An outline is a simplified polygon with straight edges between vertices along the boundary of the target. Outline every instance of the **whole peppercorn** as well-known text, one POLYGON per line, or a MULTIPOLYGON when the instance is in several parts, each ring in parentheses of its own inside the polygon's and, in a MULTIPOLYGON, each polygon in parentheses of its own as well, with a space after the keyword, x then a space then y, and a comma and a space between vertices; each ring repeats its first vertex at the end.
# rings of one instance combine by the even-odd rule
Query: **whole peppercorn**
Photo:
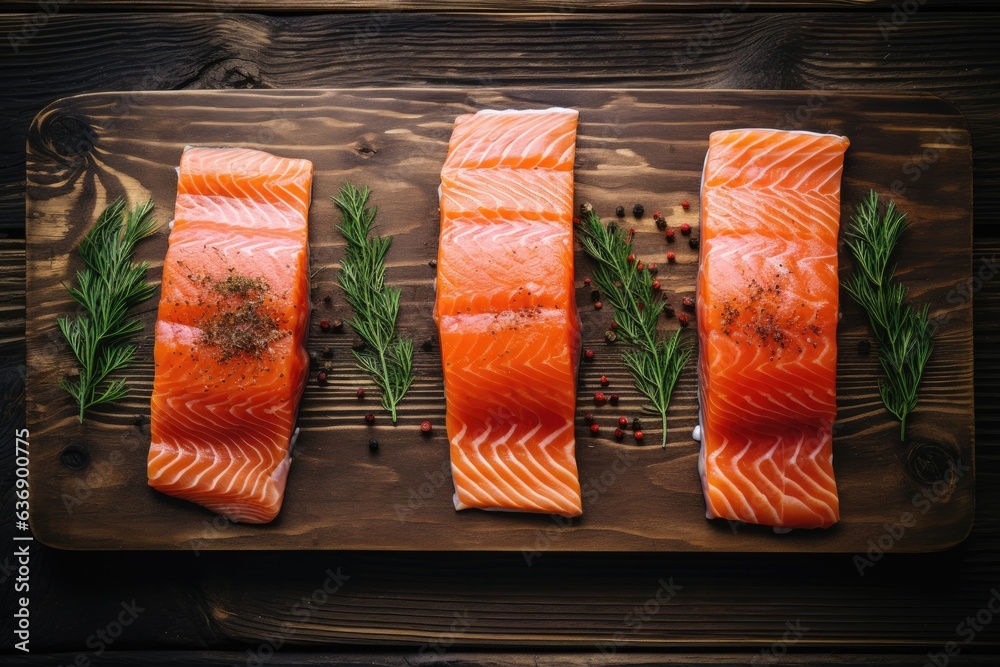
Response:
POLYGON ((423 351, 428 352, 432 351, 433 347, 433 341, 430 339, 426 339, 422 344, 423 351))
POLYGON ((340 319, 336 319, 332 321, 331 326, 332 330, 336 333, 343 333, 343 323, 340 319))
POLYGON ((584 420, 587 425, 594 423, 594 415, 591 413, 586 413, 584 416, 584 420))
POLYGON ((618 394, 614 393, 611 393, 609 399, 609 403, 613 406, 617 406, 619 402, 619 398, 618 394))
POLYGON ((618 423, 621 428, 626 428, 628 425, 628 419, 623 416, 618 418, 618 423))
POLYGON ((319 353, 313 350, 309 351, 310 364, 318 364, 320 357, 319 353))
POLYGON ((689 323, 689 318, 687 314, 682 313, 677 316, 678 317, 678 321, 682 327, 687 327, 689 323))
POLYGON ((595 403, 599 406, 604 405, 606 401, 606 395, 602 392, 595 392, 594 399, 595 403))
POLYGON ((591 284, 591 280, 588 276, 588 278, 585 278, 583 282, 584 286, 590 286, 591 284))
POLYGON ((872 347, 870 341, 866 339, 862 339, 858 344, 857 349, 859 356, 869 356, 871 352, 872 347))
POLYGON ((432 423, 428 420, 423 420, 420 425, 420 429, 421 433, 426 434, 430 434, 433 429, 432 423))
POLYGON ((632 211, 634 217, 639 218, 643 217, 644 211, 644 207, 640 204, 635 204, 632 211))
POLYGON ((587 202, 580 205, 581 215, 585 215, 593 211, 593 207, 591 203, 587 202))
POLYGON ((368 443, 369 450, 372 452, 377 452, 379 448, 379 441, 375 438, 371 438, 368 443))
POLYGON ((654 280, 653 282, 652 280, 652 288, 655 290, 659 290, 661 289, 661 285, 659 281, 658 280, 654 280))
POLYGON ((694 302, 692 298, 687 296, 682 298, 682 304, 684 307, 689 309, 694 307, 694 302))
POLYGON ((640 430, 634 432, 633 435, 636 441, 640 443, 642 442, 644 438, 644 433, 640 430))
POLYGON ((616 440, 622 440, 624 437, 624 431, 620 428, 616 428, 614 432, 614 436, 616 440))
POLYGON ((589 428, 591 432, 591 433, 595 435, 599 433, 600 429, 600 425, 596 423, 592 423, 589 428))
POLYGON ((610 329, 606 331, 604 335, 606 343, 610 345, 616 342, 617 338, 617 334, 612 330, 610 329))
POLYGON ((685 209, 689 208, 690 205, 688 201, 687 202, 686 200, 681 203, 681 206, 685 209))
POLYGON ((665 234, 667 241, 671 243, 674 242, 675 235, 675 231, 671 228, 667 228, 665 234))
POLYGON ((428 266, 432 268, 436 268, 437 266, 437 260, 436 260, 433 259, 428 262, 428 266))
POLYGON ((587 349, 584 353, 584 357, 587 361, 591 361, 593 360, 595 356, 595 352, 591 349, 587 349))
POLYGON ((325 346, 322 351, 321 356, 325 359, 329 359, 333 357, 333 349, 329 346, 325 346))
POLYGON ((689 239, 689 244, 690 248, 694 249, 698 249, 699 247, 699 240, 697 236, 692 235, 689 239))
POLYGON ((581 223, 581 219, 580 217, 574 216, 572 219, 573 224, 576 225, 580 225, 581 223))
POLYGON ((608 378, 605 374, 600 377, 600 383, 602 387, 607 387, 610 383, 608 378))
POLYGON ((596 301, 600 300, 601 296, 600 291, 597 289, 593 289, 591 292, 591 297, 592 301, 596 301))
POLYGON ((597 301, 594 303, 594 307, 596 310, 600 310, 603 306, 602 302, 601 301, 597 301))
POLYGON ((691 230, 691 226, 689 223, 685 222, 680 225, 680 230, 682 234, 686 235, 690 234, 691 230))
POLYGON ((628 263, 632 264, 635 260, 635 256, 634 254, 630 254, 627 258, 628 263))
POLYGON ((612 320, 610 324, 610 328, 613 330, 617 329, 619 325, 618 324, 615 320, 612 320))
POLYGON ((365 415, 365 422, 370 425, 374 424, 375 420, 375 417, 373 413, 369 413, 365 415))
POLYGON ((625 216, 625 210, 624 206, 618 206, 615 212, 617 217, 622 218, 625 216))
POLYGON ((661 215, 659 211, 657 211, 653 213, 654 220, 655 219, 661 218, 661 215))
POLYGON ((641 431, 642 427, 640 419, 637 417, 633 419, 632 424, 632 429, 635 431, 641 431))
POLYGON ((672 307, 668 306, 665 306, 663 310, 665 317, 670 318, 674 317, 675 313, 675 311, 672 307))
POLYGON ((641 262, 640 261, 637 265, 637 270, 641 272, 644 268, 644 264, 641 262))
POLYGON ((319 322, 320 329, 325 332, 330 331, 331 327, 330 320, 324 319, 319 322))
POLYGON ((672 252, 667 252, 666 257, 669 263, 674 263, 676 259, 676 255, 672 252))
POLYGON ((365 390, 362 388, 358 388, 356 393, 357 397, 359 400, 365 398, 365 390))
POLYGON ((658 230, 662 231, 666 230, 667 226, 667 222, 664 218, 660 217, 661 218, 655 218, 655 223, 658 229, 658 230))
POLYGON ((649 264, 647 268, 649 272, 653 275, 657 275, 658 273, 658 268, 657 264, 649 264))
POLYGON ((323 386, 327 385, 328 379, 326 371, 322 370, 317 374, 317 380, 320 385, 323 386))

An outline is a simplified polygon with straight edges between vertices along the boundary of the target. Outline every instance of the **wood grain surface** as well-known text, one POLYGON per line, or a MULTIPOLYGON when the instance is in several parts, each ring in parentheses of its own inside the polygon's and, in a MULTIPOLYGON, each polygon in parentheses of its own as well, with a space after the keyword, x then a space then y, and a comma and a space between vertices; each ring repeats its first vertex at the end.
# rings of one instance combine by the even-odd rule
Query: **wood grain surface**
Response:
MULTIPOLYGON (((245 664, 269 638, 282 645, 266 664, 564 664, 623 663, 835 665, 921 665, 958 637, 957 625, 982 609, 1000 578, 1000 458, 1000 280, 984 282, 974 296, 977 515, 970 538, 951 550, 934 554, 886 553, 860 577, 852 554, 801 556, 714 554, 548 554, 529 568, 516 554, 313 553, 75 552, 32 546, 32 656, 0 656, 8 664, 70 664, 79 657, 107 664, 245 664), (625 625, 626 615, 648 602, 664 574, 683 584, 676 613, 657 614, 637 627, 625 625), (153 603, 98 660, 87 641, 132 600, 153 603), (354 576, 348 586, 302 619, 301 596, 323 582, 325 568, 339 566, 354 576), (475 601, 475 638, 449 634, 469 600, 475 601), (810 644, 782 644, 788 621, 807 625, 810 644), (725 647, 693 652, 673 647, 705 638, 727 638, 725 647), (470 648, 502 645, 534 653, 466 653, 470 648), (369 646, 359 656, 350 645, 393 640, 401 647, 369 646), (598 642, 615 642, 616 655, 592 655, 598 642), (295 653, 304 643, 308 627, 309 653, 295 653)), ((24 296, 24 235, 25 142, 30 122, 40 109, 60 97, 92 91, 318 87, 378 85, 528 86, 537 85, 708 88, 864 89, 872 94, 928 90, 957 105, 970 124, 974 157, 974 268, 995 262, 1000 250, 1000 71, 996 39, 1000 14, 947 12, 950 4, 930 1, 884 34, 878 22, 891 20, 891 10, 803 13, 800 4, 741 12, 720 25, 717 12, 647 15, 577 13, 552 26, 551 17, 398 15, 374 29, 370 12, 329 16, 260 16, 237 13, 76 13, 63 4, 55 17, 26 2, 22 14, 0 14, 0 35, 32 33, 17 53, 3 52, 0 85, 0 237, 0 258, 4 411, 0 437, 0 537, 13 532, 13 429, 23 425, 24 296)), ((1000 623, 985 625, 948 665, 995 665, 1000 623)), ((0 553, 0 602, 7 622, 16 595, 6 576, 13 555, 0 553)), ((11 652, 13 640, 4 625, 0 646, 11 652)))
MULTIPOLYGON (((61 100, 39 114, 28 141, 28 423, 33 435, 34 533, 45 543, 66 548, 514 550, 526 554, 549 551, 859 551, 907 514, 917 517, 897 547, 904 551, 932 551, 954 545, 969 532, 974 509, 971 302, 955 292, 971 269, 971 157, 965 121, 951 106, 934 97, 763 92, 372 89, 364 91, 207 92, 91 95, 61 100), (877 360, 857 351, 868 330, 856 307, 842 302, 835 463, 844 519, 835 529, 774 536, 767 528, 706 521, 696 466, 698 446, 689 436, 697 418, 696 373, 686 372, 674 395, 667 449, 613 441, 611 424, 619 415, 640 416, 642 403, 619 359, 620 347, 603 344, 611 312, 595 310, 583 281, 592 265, 578 249, 577 299, 582 315, 584 347, 598 350, 594 361, 582 364, 578 389, 578 457, 585 504, 584 517, 564 523, 547 516, 454 511, 444 423, 443 385, 431 311, 438 229, 437 186, 454 116, 480 108, 541 108, 552 104, 581 110, 576 167, 576 198, 612 215, 616 205, 639 202, 698 233, 698 190, 708 135, 714 130, 748 125, 837 132, 852 138, 843 184, 843 219, 871 187, 894 197, 914 222, 899 254, 899 276, 913 286, 913 298, 936 305, 937 345, 905 443, 879 401, 877 360), (281 516, 269 526, 230 525, 197 506, 155 493, 145 483, 154 305, 145 306, 129 400, 92 410, 82 427, 57 382, 73 364, 54 324, 57 317, 75 309, 64 288, 80 263, 71 252, 100 210, 121 193, 136 201, 152 196, 170 220, 179 154, 185 144, 253 146, 312 160, 316 168, 310 235, 315 311, 309 346, 328 367, 329 387, 310 380, 298 415, 301 428, 281 516), (355 366, 350 351, 354 336, 321 332, 318 319, 350 319, 333 278, 344 246, 335 226, 340 220, 329 198, 344 180, 370 185, 380 212, 379 230, 394 237, 387 279, 404 290, 399 330, 416 341, 415 382, 393 428, 384 412, 354 398, 355 388, 372 384, 355 366), (891 181, 933 156, 936 168, 922 173, 919 190, 891 181), (602 373, 622 399, 619 407, 593 405, 602 373), (590 410, 605 427, 601 436, 591 436, 581 416, 590 410), (417 426, 425 418, 439 425, 432 437, 422 437, 417 426), (383 444, 376 457, 366 447, 373 435, 383 444), (377 412, 376 427, 365 426, 363 415, 377 412)), ((648 215, 634 224, 639 258, 658 263, 668 301, 681 313, 681 297, 693 297, 698 254, 681 234, 669 245, 648 215), (677 264, 666 263, 667 249, 677 252, 677 264)), ((140 251, 157 282, 167 236, 166 228, 140 251)), ((657 442, 660 428, 647 416, 644 430, 657 442)))

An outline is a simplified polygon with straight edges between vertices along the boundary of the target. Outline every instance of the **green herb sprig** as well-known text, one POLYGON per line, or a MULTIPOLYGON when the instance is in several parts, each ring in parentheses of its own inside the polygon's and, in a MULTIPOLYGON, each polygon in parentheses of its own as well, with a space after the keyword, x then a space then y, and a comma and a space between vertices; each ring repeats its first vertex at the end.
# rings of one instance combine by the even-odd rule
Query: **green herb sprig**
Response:
POLYGON ((142 330, 141 321, 129 317, 129 311, 153 295, 157 286, 146 282, 147 262, 134 263, 135 244, 156 232, 157 225, 151 214, 153 207, 151 200, 128 210, 124 198, 119 198, 106 208, 93 227, 83 238, 77 249, 86 267, 76 273, 77 286, 65 286, 73 299, 84 311, 75 318, 65 317, 58 318, 58 325, 77 361, 79 374, 76 380, 62 378, 59 385, 74 398, 79 408, 79 419, 82 424, 87 409, 98 404, 119 400, 128 394, 126 379, 110 376, 128 367, 136 348, 127 341, 142 330))
POLYGON ((906 420, 917 404, 917 392, 927 362, 933 350, 933 329, 929 321, 928 306, 916 310, 906 302, 907 288, 894 280, 895 266, 890 264, 893 253, 907 227, 906 214, 899 211, 891 201, 884 208, 873 189, 857 208, 848 233, 847 243, 854 258, 854 270, 845 287, 866 313, 871 330, 878 344, 878 356, 885 378, 880 383, 881 398, 887 409, 900 420, 900 439, 905 440, 906 420))
POLYGON ((382 406, 390 412, 393 424, 397 422, 397 407, 413 382, 413 340, 397 337, 396 326, 401 294, 399 289, 385 285, 385 259, 393 238, 370 235, 377 211, 376 207, 367 205, 371 194, 367 187, 361 190, 347 182, 341 187, 338 197, 332 198, 343 215, 343 222, 338 228, 347 242, 346 254, 338 272, 338 280, 354 313, 351 326, 364 342, 364 348, 353 352, 360 367, 371 374, 382 393, 382 406))
POLYGON ((663 428, 662 447, 666 447, 667 433, 667 413, 672 394, 681 373, 690 359, 691 346, 682 342, 680 328, 667 339, 661 338, 656 326, 665 306, 664 300, 657 295, 652 285, 652 277, 648 270, 638 270, 637 261, 628 261, 632 253, 631 237, 613 221, 605 226, 598 215, 591 209, 586 211, 581 226, 581 240, 586 253, 599 263, 592 277, 605 298, 613 307, 618 336, 633 347, 621 356, 640 391, 651 403, 646 409, 660 416, 663 428))

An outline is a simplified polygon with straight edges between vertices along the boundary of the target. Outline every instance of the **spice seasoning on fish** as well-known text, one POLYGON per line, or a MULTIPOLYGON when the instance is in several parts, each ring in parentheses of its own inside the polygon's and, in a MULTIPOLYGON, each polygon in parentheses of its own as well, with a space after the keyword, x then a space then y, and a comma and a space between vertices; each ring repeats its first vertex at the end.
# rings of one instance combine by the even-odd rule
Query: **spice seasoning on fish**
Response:
POLYGON ((266 310, 266 305, 269 300, 270 285, 262 277, 253 278, 231 271, 225 280, 215 282, 212 289, 221 296, 217 311, 211 314, 202 325, 201 343, 217 349, 218 362, 225 362, 235 357, 243 355, 257 359, 261 359, 272 343, 290 334, 290 330, 281 328, 281 322, 266 310))

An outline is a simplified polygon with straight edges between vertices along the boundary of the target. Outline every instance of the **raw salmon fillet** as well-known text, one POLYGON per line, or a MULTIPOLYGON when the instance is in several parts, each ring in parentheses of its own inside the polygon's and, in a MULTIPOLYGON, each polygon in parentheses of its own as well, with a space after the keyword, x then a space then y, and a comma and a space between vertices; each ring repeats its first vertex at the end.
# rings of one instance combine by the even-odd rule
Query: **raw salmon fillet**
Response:
POLYGON ((310 161, 277 157, 254 149, 187 148, 181 158, 175 216, 164 263, 154 351, 155 373, 151 406, 151 444, 148 460, 148 484, 161 492, 198 503, 236 522, 263 523, 273 520, 280 510, 290 461, 290 451, 298 405, 307 379, 309 360, 305 345, 309 312, 308 245, 308 216, 313 168, 310 161))
POLYGON ((724 518, 786 529, 828 527, 839 520, 839 503, 833 468, 832 429, 836 414, 836 337, 839 289, 837 243, 840 215, 840 181, 848 140, 841 136, 759 129, 712 133, 702 181, 701 256, 697 286, 701 428, 700 469, 709 518, 724 518))
POLYGON ((471 508, 580 515, 582 507, 575 453, 574 419, 576 374, 580 348, 580 327, 574 298, 572 229, 573 167, 578 112, 556 108, 526 111, 486 111, 457 117, 442 175, 440 237, 435 318, 439 327, 456 510, 471 508))

